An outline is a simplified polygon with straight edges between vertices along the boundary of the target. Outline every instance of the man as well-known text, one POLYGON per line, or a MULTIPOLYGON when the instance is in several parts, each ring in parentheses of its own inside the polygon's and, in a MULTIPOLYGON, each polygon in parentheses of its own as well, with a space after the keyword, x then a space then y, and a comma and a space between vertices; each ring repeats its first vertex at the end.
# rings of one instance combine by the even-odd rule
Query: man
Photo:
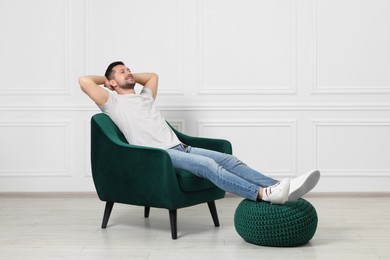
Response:
POLYGON ((165 149, 170 156, 174 167, 187 170, 200 177, 208 179, 223 190, 233 193, 254 201, 262 200, 275 204, 283 204, 287 201, 293 201, 298 199, 315 187, 320 177, 320 172, 317 170, 311 171, 297 178, 291 180, 291 188, 289 179, 284 179, 280 182, 264 175, 247 166, 234 156, 213 151, 189 146, 180 142, 176 135, 168 125, 160 112, 156 107, 154 102, 157 95, 158 85, 158 76, 154 73, 132 73, 128 67, 122 62, 118 61, 109 65, 104 76, 86 76, 80 77, 79 81, 81 88, 98 106, 101 110, 109 116, 122 132, 129 143, 139 145, 165 149), (134 89, 137 83, 144 87, 138 95, 134 89), (106 89, 99 86, 103 85, 106 89))

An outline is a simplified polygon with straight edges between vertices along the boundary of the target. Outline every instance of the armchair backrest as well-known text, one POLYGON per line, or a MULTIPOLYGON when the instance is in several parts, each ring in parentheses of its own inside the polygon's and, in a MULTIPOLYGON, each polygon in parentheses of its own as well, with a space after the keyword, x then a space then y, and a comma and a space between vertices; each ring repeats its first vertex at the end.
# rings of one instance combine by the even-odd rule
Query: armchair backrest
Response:
POLYGON ((119 142, 118 141, 125 143, 128 143, 124 135, 123 134, 116 125, 109 117, 109 116, 103 113, 95 114, 92 118, 92 123, 95 123, 105 130, 106 135, 113 141, 119 142))

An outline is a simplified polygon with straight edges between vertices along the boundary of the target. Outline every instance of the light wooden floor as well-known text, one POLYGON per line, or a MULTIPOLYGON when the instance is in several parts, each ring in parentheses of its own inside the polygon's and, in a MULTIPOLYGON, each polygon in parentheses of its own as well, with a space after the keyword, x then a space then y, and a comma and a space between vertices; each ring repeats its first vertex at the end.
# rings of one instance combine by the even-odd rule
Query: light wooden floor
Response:
POLYGON ((301 247, 285 248, 262 247, 250 244, 241 239, 234 229, 233 218, 235 209, 242 199, 231 195, 224 199, 216 202, 221 224, 221 227, 215 229, 206 204, 178 210, 178 240, 171 240, 168 211, 160 209, 151 209, 150 219, 143 219, 143 207, 115 204, 107 230, 102 230, 100 227, 104 204, 93 195, 67 196, 15 196, 9 195, 0 195, 0 260, 35 260, 78 259, 104 260, 171 259, 200 260, 213 259, 329 259, 390 259, 390 197, 383 196, 366 198, 362 196, 340 197, 313 196, 306 199, 312 203, 318 212, 319 224, 315 236, 309 243, 301 247))

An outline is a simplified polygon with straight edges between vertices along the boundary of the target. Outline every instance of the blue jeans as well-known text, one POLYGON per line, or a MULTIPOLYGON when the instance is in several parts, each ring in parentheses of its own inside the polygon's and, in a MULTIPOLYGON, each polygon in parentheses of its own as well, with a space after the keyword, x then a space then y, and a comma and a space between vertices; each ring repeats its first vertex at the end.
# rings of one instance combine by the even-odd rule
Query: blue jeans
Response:
POLYGON ((214 151, 180 144, 179 145, 167 150, 172 160, 173 166, 176 168, 188 170, 197 176, 208 179, 220 188, 226 191, 243 197, 255 201, 257 200, 258 193, 260 188, 271 186, 279 182, 252 169, 242 162, 235 156, 214 151))

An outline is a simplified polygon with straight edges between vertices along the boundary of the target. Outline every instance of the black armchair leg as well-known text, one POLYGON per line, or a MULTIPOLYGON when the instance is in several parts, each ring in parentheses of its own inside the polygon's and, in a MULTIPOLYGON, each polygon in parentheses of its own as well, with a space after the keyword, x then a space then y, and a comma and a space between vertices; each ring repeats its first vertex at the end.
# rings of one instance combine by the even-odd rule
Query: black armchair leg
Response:
POLYGON ((105 229, 107 226, 108 221, 114 204, 113 202, 106 202, 105 210, 104 213, 103 220, 101 228, 105 229))
POLYGON ((169 214, 171 227, 171 233, 172 239, 177 239, 177 210, 169 210, 169 214))
POLYGON ((149 217, 150 209, 150 207, 145 206, 144 213, 144 217, 147 218, 149 217))
POLYGON ((211 214, 212 216, 212 217, 215 227, 219 227, 220 225, 217 212, 216 208, 215 201, 212 201, 207 203, 211 214))

